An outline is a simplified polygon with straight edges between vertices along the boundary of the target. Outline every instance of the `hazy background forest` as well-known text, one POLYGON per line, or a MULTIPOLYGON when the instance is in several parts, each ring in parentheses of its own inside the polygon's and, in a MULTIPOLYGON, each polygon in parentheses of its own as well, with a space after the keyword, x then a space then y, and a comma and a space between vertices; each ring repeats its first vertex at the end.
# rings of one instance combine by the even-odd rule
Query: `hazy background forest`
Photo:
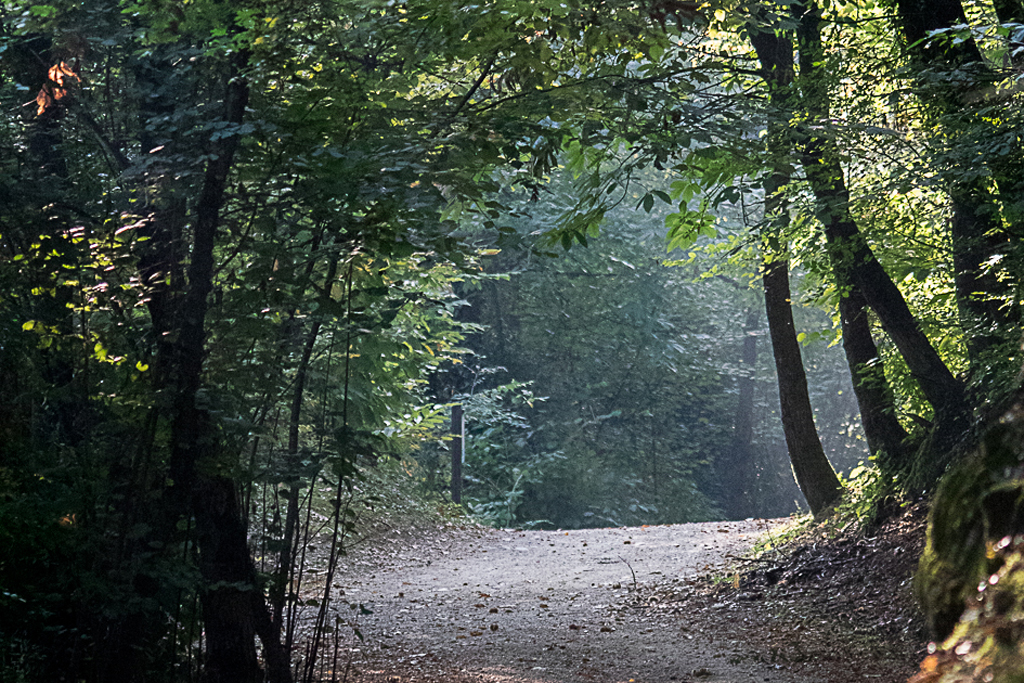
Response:
POLYGON ((819 519, 852 495, 898 502, 929 495, 1018 391, 1024 204, 1020 100, 1024 7, 1019 0, 749 1, 482 2, 343 0, 107 0, 10 2, 0 19, 0 678, 57 681, 315 681, 341 618, 331 578, 364 509, 383 503, 381 473, 410 478, 444 508, 451 404, 467 407, 466 508, 493 524, 568 527, 671 522, 785 513, 803 505, 819 519), (312 585, 308 555, 315 547, 326 559, 312 585))
MULTIPOLYGON (((570 528, 685 522, 722 518, 723 487, 742 488, 746 504, 743 516, 781 516, 807 507, 794 481, 782 431, 775 373, 758 284, 756 246, 747 237, 758 216, 744 216, 741 207, 721 207, 713 238, 705 238, 691 250, 666 250, 665 210, 643 210, 643 189, 635 189, 606 216, 599 237, 569 250, 543 246, 543 232, 575 203, 571 181, 559 173, 537 198, 509 189, 511 210, 496 241, 501 251, 482 260, 483 275, 456 288, 464 303, 455 318, 482 327, 462 343, 468 352, 430 378, 437 399, 465 404, 466 433, 463 498, 472 512, 498 525, 570 528), (749 443, 736 443, 739 423, 750 420, 749 443), (738 398, 744 381, 752 388, 749 404, 738 398), (742 461, 729 460, 728 453, 744 453, 742 461), (744 343, 755 355, 744 358, 744 343)), ((800 278, 806 285, 795 306, 819 433, 832 464, 847 474, 870 456, 857 417, 857 407, 835 324, 815 299, 813 278, 800 278)), ((446 493, 451 479, 447 442, 421 445, 413 454, 434 490, 446 493)), ((656 171, 636 180, 641 188, 668 186, 667 175, 656 171)))

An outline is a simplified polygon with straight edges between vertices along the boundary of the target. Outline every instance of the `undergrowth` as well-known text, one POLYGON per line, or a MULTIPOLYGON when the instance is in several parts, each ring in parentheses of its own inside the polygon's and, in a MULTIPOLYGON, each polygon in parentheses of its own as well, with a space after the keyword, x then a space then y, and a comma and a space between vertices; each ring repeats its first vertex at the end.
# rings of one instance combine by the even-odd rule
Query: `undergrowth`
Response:
POLYGON ((749 557, 756 560, 764 559, 768 556, 781 553, 783 548, 802 536, 813 526, 813 517, 809 514, 793 515, 786 523, 772 529, 766 526, 765 533, 749 552, 749 557))
POLYGON ((764 536, 748 554, 752 559, 759 560, 773 554, 782 554, 785 547, 809 542, 823 538, 829 539, 870 526, 878 517, 881 505, 893 497, 892 487, 886 485, 876 464, 871 461, 857 465, 842 481, 844 488, 843 495, 828 517, 816 523, 810 514, 794 515, 784 525, 766 531, 764 536))
POLYGON ((361 469, 360 480, 353 486, 357 495, 354 501, 358 529, 364 530, 380 527, 418 527, 452 525, 460 526, 477 524, 467 514, 462 506, 445 499, 442 495, 423 485, 425 475, 421 465, 410 459, 389 459, 361 469))

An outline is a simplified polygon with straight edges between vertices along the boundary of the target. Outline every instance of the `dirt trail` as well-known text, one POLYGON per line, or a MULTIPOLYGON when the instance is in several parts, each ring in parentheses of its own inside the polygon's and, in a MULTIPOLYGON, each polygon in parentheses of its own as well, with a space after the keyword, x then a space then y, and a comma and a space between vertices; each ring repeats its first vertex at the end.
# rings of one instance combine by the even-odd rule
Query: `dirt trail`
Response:
POLYGON ((816 683, 821 680, 749 657, 742 642, 708 632, 701 621, 688 620, 686 614, 653 614, 640 607, 638 598, 655 583, 662 603, 685 597, 692 579, 746 551, 760 536, 783 520, 754 521, 571 531, 472 530, 441 541, 395 535, 385 545, 353 555, 336 584, 345 601, 364 604, 373 614, 353 617, 366 640, 351 649, 351 671, 360 671, 364 678, 400 681, 467 680, 550 683, 666 683, 673 681, 816 683))

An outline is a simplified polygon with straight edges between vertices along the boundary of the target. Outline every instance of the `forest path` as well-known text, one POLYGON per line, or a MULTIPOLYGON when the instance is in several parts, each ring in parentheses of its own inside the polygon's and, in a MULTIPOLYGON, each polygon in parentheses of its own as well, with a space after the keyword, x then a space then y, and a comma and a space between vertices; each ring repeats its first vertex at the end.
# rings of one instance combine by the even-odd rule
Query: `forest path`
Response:
POLYGON ((366 639, 350 648, 350 681, 356 670, 362 680, 407 681, 469 680, 516 683, 662 683, 691 681, 800 683, 821 680, 751 656, 743 644, 669 609, 651 613, 643 599, 656 584, 662 604, 686 595, 689 582, 748 550, 761 536, 785 520, 745 521, 567 531, 526 531, 471 529, 437 539, 394 532, 390 537, 350 556, 335 583, 343 601, 367 606, 373 614, 351 617, 366 639))

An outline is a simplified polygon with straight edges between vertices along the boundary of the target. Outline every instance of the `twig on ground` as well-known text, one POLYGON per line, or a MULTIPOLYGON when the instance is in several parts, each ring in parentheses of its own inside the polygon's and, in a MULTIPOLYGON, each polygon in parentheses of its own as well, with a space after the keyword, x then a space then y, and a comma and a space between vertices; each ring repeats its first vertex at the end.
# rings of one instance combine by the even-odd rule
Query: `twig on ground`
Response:
POLYGON ((619 555, 619 559, 627 565, 631 572, 633 581, 634 591, 635 593, 638 589, 636 575, 631 565, 626 559, 619 555))

